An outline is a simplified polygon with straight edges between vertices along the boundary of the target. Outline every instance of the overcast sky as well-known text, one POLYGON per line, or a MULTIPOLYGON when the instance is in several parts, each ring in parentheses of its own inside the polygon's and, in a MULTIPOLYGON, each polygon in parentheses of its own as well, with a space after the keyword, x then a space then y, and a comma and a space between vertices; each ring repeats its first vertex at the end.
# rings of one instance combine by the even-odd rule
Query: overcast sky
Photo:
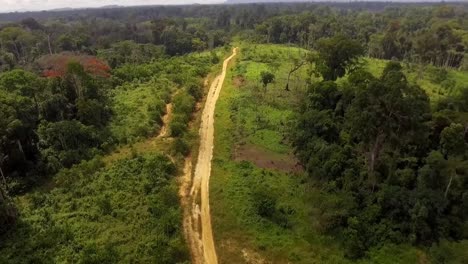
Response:
MULTIPOLYGON (((109 5, 134 6, 137 5, 151 5, 162 4, 166 5, 173 4, 189 4, 198 3, 202 4, 219 3, 224 2, 224 0, 0 0, 0 12, 23 11, 29 11, 46 10, 72 7, 70 8, 87 7, 97 7, 109 5)), ((393 1, 397 2, 402 1, 425 1, 423 0, 359 0, 362 1, 393 1)), ((314 0, 317 1, 334 1, 332 0, 314 0)), ((441 1, 439 0, 424 0, 427 1, 441 1)), ((460 1, 468 1, 468 0, 457 0, 460 1)))
POLYGON ((172 4, 180 4, 189 3, 187 4, 198 3, 205 4, 222 2, 222 0, 0 0, 0 12, 19 11, 26 11, 45 10, 70 7, 74 8, 81 7, 96 7, 108 5, 120 5, 125 6, 144 5, 165 4, 163 5, 172 4))

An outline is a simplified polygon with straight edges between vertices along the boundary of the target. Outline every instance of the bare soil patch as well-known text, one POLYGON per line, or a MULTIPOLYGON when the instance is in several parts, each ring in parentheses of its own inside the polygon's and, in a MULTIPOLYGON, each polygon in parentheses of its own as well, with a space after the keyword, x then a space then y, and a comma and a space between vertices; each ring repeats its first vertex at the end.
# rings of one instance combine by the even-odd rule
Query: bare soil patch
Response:
POLYGON ((273 153, 270 151, 266 150, 254 145, 246 144, 247 145, 238 146, 234 157, 236 161, 247 161, 251 162, 257 166, 261 168, 268 169, 272 169, 281 171, 290 172, 296 173, 304 171, 304 169, 297 159, 293 153, 287 154, 283 154, 273 153))
POLYGON ((239 75, 235 77, 234 76, 233 83, 236 88, 239 88, 245 85, 246 81, 244 77, 241 75, 239 75))

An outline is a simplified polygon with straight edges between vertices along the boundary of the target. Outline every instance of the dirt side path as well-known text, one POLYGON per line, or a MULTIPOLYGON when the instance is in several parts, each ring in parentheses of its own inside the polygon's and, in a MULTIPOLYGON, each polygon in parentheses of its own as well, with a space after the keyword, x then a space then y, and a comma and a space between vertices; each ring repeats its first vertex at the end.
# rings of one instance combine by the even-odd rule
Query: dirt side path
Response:
POLYGON ((183 184, 181 194, 185 201, 185 205, 189 207, 184 214, 184 228, 186 232, 186 236, 192 252, 193 263, 197 263, 218 264, 211 223, 210 207, 209 202, 209 183, 211 171, 211 162, 213 154, 214 130, 214 115, 216 103, 220 93, 226 74, 228 64, 232 58, 237 55, 237 48, 235 48, 232 55, 224 61, 223 66, 222 73, 214 79, 209 90, 202 115, 202 119, 200 129, 200 141, 199 154, 192 182, 189 174, 191 166, 187 161, 185 171, 184 182, 188 182, 192 184, 189 193, 187 186, 183 184), (187 199, 192 201, 191 206, 187 204, 187 199))
POLYGON ((173 107, 172 103, 168 103, 170 104, 166 104, 166 113, 162 118, 163 124, 160 130, 160 132, 157 138, 166 137, 168 133, 168 125, 172 115, 172 111, 173 107))

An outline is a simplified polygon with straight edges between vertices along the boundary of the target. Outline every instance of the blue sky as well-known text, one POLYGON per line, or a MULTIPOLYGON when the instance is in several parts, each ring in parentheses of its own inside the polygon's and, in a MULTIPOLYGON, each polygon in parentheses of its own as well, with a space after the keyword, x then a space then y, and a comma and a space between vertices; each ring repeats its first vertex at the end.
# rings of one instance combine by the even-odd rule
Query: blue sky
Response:
POLYGON ((72 8, 83 7, 96 7, 108 5, 120 5, 125 6, 132 5, 145 5, 162 4, 166 5, 170 4, 199 3, 201 4, 218 3, 222 2, 222 0, 0 0, 0 12, 15 11, 23 11, 44 10, 68 7, 74 7, 72 8))

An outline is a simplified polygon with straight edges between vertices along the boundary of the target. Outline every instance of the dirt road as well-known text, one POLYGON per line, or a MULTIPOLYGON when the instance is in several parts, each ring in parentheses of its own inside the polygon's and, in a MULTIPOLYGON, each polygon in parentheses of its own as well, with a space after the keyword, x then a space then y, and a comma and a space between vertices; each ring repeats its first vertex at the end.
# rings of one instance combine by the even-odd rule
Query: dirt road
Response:
MULTIPOLYGON (((182 188, 187 188, 187 181, 192 183, 191 191, 181 189, 181 195, 186 206, 188 200, 192 200, 192 205, 185 213, 184 226, 187 238, 192 251, 193 263, 197 263, 218 264, 213 237, 211 222, 209 199, 209 183, 211 171, 211 162, 213 154, 214 130, 214 115, 216 103, 220 93, 226 74, 228 63, 237 53, 237 48, 233 50, 232 55, 224 61, 223 66, 222 73, 213 80, 210 88, 202 115, 202 119, 200 129, 200 142, 199 153, 194 175, 192 181, 190 175, 185 175, 182 188)), ((191 167, 191 163, 186 163, 186 167, 191 167)))

